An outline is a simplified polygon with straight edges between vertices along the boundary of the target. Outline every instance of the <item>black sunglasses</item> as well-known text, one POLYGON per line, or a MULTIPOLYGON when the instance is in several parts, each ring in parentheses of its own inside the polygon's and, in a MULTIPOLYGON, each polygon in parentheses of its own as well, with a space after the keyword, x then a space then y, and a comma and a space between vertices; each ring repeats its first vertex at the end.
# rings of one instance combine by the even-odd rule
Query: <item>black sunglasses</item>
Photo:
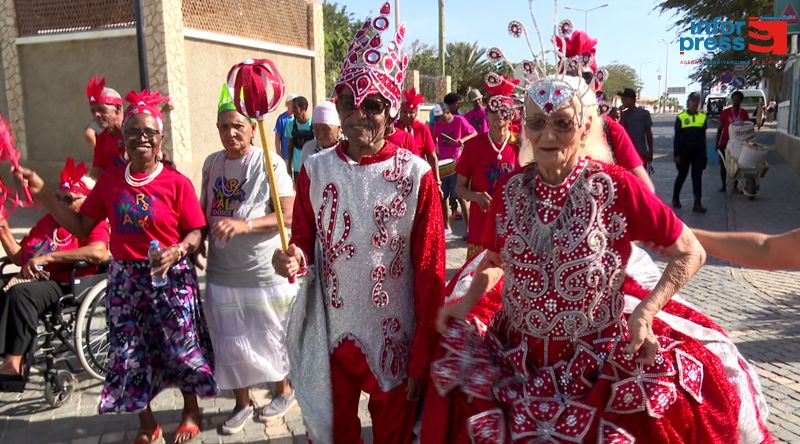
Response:
POLYGON ((144 136, 148 140, 153 140, 160 135, 159 131, 152 129, 146 129, 142 130, 133 128, 124 131, 125 138, 137 140, 144 136))
POLYGON ((361 109, 366 115, 377 115, 382 113, 390 106, 387 102, 378 98, 367 98, 362 101, 360 106, 355 105, 354 99, 348 97, 348 98, 339 101, 340 109, 345 112, 351 112, 357 109, 361 109))
POLYGON ((80 200, 85 198, 85 196, 66 196, 56 195, 55 198, 59 201, 67 205, 70 205, 76 201, 80 200))

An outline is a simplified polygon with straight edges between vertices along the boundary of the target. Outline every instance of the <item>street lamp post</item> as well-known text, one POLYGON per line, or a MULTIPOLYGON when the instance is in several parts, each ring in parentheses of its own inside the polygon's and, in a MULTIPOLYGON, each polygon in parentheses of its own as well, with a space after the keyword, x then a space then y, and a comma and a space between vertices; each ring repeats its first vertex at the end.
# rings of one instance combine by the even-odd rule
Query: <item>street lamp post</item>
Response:
POLYGON ((571 10, 575 11, 584 12, 585 18, 584 30, 588 35, 588 13, 595 10, 603 8, 608 6, 608 4, 605 4, 589 9, 573 8, 575 7, 565 6, 564 9, 567 10, 571 10))
MULTIPOLYGON (((639 80, 642 81, 643 77, 643 72, 642 74, 643 68, 643 66, 648 64, 652 62, 650 61, 640 62, 640 69, 638 75, 639 73, 639 80)), ((641 95, 641 87, 638 92, 637 92, 640 97, 641 95)))
POLYGON ((669 41, 665 40, 666 39, 662 39, 658 42, 665 45, 666 49, 665 64, 665 72, 664 76, 665 80, 664 87, 665 87, 664 92, 664 97, 663 112, 666 113, 666 104, 668 96, 667 94, 668 90, 668 65, 669 45, 669 41))

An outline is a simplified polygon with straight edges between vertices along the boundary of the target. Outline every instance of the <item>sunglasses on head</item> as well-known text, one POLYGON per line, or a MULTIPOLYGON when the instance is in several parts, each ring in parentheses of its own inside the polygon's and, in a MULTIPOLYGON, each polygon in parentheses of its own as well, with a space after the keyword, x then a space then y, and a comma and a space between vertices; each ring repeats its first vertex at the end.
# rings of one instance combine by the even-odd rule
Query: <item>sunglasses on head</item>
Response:
POLYGON ((366 115, 377 115, 382 113, 390 106, 387 102, 378 98, 366 98, 362 101, 360 106, 356 106, 353 98, 349 97, 344 99, 340 99, 339 102, 341 110, 345 112, 351 112, 357 109, 361 109, 366 115))
POLYGON ((134 128, 124 130, 124 134, 126 138, 131 139, 137 140, 144 136, 148 140, 153 140, 161 134, 158 130, 152 129, 147 128, 142 130, 134 128))
POLYGON ((70 205, 76 201, 80 200, 85 198, 85 196, 75 196, 59 195, 55 195, 56 199, 61 202, 65 204, 70 205))
POLYGON ((548 124, 552 125, 557 132, 565 133, 573 130, 578 125, 574 118, 557 117, 550 119, 543 116, 534 116, 525 120, 525 126, 529 129, 537 132, 544 131, 548 124))

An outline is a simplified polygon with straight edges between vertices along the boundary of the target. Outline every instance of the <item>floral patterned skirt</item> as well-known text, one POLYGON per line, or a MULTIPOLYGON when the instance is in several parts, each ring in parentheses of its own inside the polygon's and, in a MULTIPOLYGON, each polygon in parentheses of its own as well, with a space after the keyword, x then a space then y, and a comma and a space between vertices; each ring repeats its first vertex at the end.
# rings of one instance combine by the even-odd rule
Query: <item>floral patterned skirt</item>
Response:
POLYGON ((142 412, 159 392, 168 387, 178 387, 182 392, 195 394, 203 397, 216 396, 218 388, 213 373, 213 353, 199 295, 196 271, 185 259, 169 269, 167 286, 159 288, 152 287, 148 261, 113 261, 108 272, 107 319, 109 331, 109 367, 99 407, 99 413, 118 412, 142 412))

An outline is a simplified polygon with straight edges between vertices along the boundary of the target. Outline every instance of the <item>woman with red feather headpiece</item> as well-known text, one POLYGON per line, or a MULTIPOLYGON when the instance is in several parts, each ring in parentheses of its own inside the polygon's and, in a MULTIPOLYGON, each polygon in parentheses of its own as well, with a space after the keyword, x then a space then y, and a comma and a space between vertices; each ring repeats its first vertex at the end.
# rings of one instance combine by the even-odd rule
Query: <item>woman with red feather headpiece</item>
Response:
MULTIPOLYGON (((20 242, 16 242, 6 219, 0 219, 0 242, 7 256, 17 265, 21 266, 21 273, 14 280, 1 283, 6 287, 0 292, 0 356, 5 357, 0 369, 0 391, 23 391, 30 362, 23 362, 23 358, 31 349, 39 316, 57 302, 69 288, 71 264, 80 261, 96 264, 107 261, 109 256, 108 250, 109 236, 108 223, 104 220, 93 228, 85 237, 76 237, 59 224, 52 214, 47 214, 37 222, 20 242)), ((63 211, 77 214, 87 196, 94 186, 94 180, 87 176, 88 168, 82 162, 77 165, 70 156, 60 175, 60 185, 54 194, 54 199, 63 211)), ((97 266, 76 270, 78 277, 97 273, 97 266)))
POLYGON ((64 210, 45 192, 43 180, 32 170, 17 168, 16 176, 65 228, 78 237, 85 236, 107 217, 111 226, 110 249, 113 257, 108 278, 109 367, 99 406, 100 413, 135 412, 139 414, 140 428, 134 443, 147 443, 161 440, 162 431, 150 408, 151 400, 166 387, 177 387, 182 391, 184 403, 181 423, 175 433, 173 443, 184 443, 196 437, 200 430, 201 417, 196 396, 215 396, 217 392, 210 341, 200 303, 196 271, 189 258, 201 245, 206 221, 191 182, 163 159, 162 146, 164 131, 160 105, 168 100, 157 92, 141 91, 128 93, 123 132, 128 163, 103 173, 78 213, 64 210), (149 258, 148 251, 153 243, 162 248, 154 257, 149 258), (159 284, 156 275, 166 279, 166 284, 159 284))

